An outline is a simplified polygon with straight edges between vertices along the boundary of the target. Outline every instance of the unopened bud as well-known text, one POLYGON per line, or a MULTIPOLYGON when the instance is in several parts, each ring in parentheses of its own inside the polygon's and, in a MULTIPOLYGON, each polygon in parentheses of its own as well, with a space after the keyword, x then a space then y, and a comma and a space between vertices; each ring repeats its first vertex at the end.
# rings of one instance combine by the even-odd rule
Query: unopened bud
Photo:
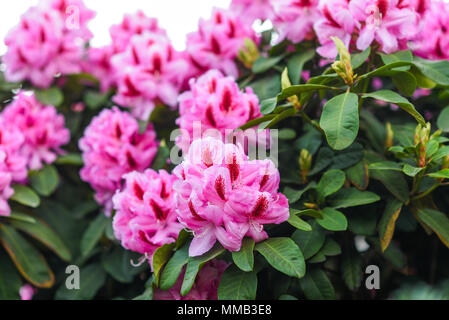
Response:
POLYGON ((448 169, 449 167, 449 155, 443 158, 442 168, 444 169, 448 169))
POLYGON ((351 57, 349 52, 343 42, 337 37, 331 37, 335 44, 337 48, 340 57, 340 61, 335 61, 332 65, 332 69, 344 80, 346 84, 351 86, 354 81, 354 75, 351 63, 351 57))
POLYGON ((299 160, 299 164, 301 171, 301 176, 304 183, 308 182, 307 181, 307 175, 309 172, 311 168, 312 164, 312 155, 306 149, 302 149, 300 155, 299 160))
POLYGON ((248 69, 251 69, 254 63, 259 57, 259 52, 257 46, 254 42, 254 41, 248 38, 245 38, 244 43, 244 47, 239 51, 237 56, 238 60, 242 62, 248 69))
MULTIPOLYGON (((291 82, 288 75, 288 70, 289 69, 285 68, 282 74, 281 80, 282 90, 283 90, 292 86, 291 82)), ((295 110, 299 110, 301 106, 300 102, 297 96, 295 95, 292 96, 287 98, 287 102, 288 101, 297 109, 295 110)))
POLYGON ((386 139, 385 146, 387 150, 393 146, 394 132, 392 129, 391 123, 387 122, 386 125, 386 139))

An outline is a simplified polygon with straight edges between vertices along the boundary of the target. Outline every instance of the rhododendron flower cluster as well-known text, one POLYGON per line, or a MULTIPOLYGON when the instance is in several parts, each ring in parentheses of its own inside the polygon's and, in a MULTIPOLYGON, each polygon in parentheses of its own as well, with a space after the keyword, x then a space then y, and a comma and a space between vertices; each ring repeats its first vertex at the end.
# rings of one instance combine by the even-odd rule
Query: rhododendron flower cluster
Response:
POLYGON ((227 249, 231 251, 239 251, 244 236, 248 236, 260 241, 269 237, 263 229, 265 224, 278 224, 287 220, 289 216, 289 209, 287 201, 284 195, 278 193, 279 181, 279 173, 271 160, 248 160, 241 147, 233 144, 224 144, 221 140, 210 138, 200 139, 194 141, 184 161, 173 170, 178 179, 174 184, 179 218, 180 222, 193 232, 194 236, 189 251, 190 256, 200 255, 210 250, 217 240, 227 249))
POLYGON ((125 186, 123 190, 117 192, 113 198, 114 207, 117 213, 114 216, 113 225, 116 238, 121 241, 123 247, 147 255, 150 259, 156 249, 165 244, 174 242, 177 238, 180 231, 183 227, 178 221, 175 206, 175 198, 172 186, 175 178, 164 170, 162 170, 158 173, 151 169, 149 169, 142 173, 134 171, 123 176, 125 180, 125 186))
POLYGON ((185 266, 178 279, 172 288, 166 291, 160 289, 156 289, 153 296, 153 300, 218 300, 217 293, 219 284, 223 273, 230 264, 225 262, 225 261, 214 259, 205 264, 198 273, 196 280, 190 292, 184 297, 180 293, 185 273, 185 266))
POLYGON ((47 87, 51 85, 55 76, 77 73, 81 71, 81 63, 85 45, 92 35, 87 29, 86 23, 94 17, 95 13, 86 8, 80 0, 41 0, 37 6, 32 7, 22 16, 19 24, 9 32, 5 39, 5 43, 8 49, 3 59, 6 67, 5 74, 6 80, 14 82, 28 80, 38 87, 47 87), (68 15, 71 12, 70 8, 77 11, 72 13, 80 17, 75 21, 71 21, 68 15))
POLYGON ((58 114, 54 106, 45 106, 38 102, 33 93, 21 91, 14 99, 2 112, 2 117, 5 122, 14 126, 24 135, 24 142, 21 148, 20 152, 27 160, 27 165, 30 170, 38 170, 42 168, 44 163, 49 164, 55 161, 58 155, 63 154, 61 147, 70 141, 70 132, 65 126, 65 120, 63 116, 58 114))
POLYGON ((84 137, 79 142, 79 146, 83 153, 84 166, 80 173, 83 180, 89 183, 96 192, 95 199, 101 204, 105 206, 105 212, 108 216, 112 210, 112 197, 117 189, 121 188, 121 180, 123 175, 132 171, 142 171, 149 167, 157 151, 158 143, 156 140, 156 135, 151 124, 147 128, 145 132, 141 134, 139 132, 139 124, 129 113, 121 111, 116 107, 111 110, 105 109, 96 117, 92 121, 85 131, 84 137))
POLYGON ((222 73, 217 70, 211 70, 197 79, 190 80, 190 90, 182 94, 179 98, 179 107, 180 117, 176 122, 189 136, 181 136, 183 142, 179 142, 184 151, 189 149, 184 144, 190 145, 192 138, 194 138, 194 128, 200 121, 202 133, 209 129, 217 129, 224 137, 226 133, 225 131, 235 129, 241 126, 247 122, 260 116, 260 108, 257 96, 253 93, 252 89, 248 87, 245 91, 241 91, 235 81, 232 77, 225 77, 222 73))
POLYGON ((23 136, 18 129, 8 124, 0 118, 0 216, 8 216, 10 213, 10 208, 7 201, 14 193, 13 189, 11 188, 11 184, 13 181, 18 182, 23 182, 26 178, 27 174, 26 165, 26 159, 19 152, 24 140, 23 136))
POLYGON ((439 2, 432 2, 429 11, 426 12, 421 23, 421 31, 416 41, 414 42, 412 47, 417 55, 427 59, 444 59, 449 60, 449 3, 439 2))
POLYGON ((117 104, 132 108, 132 114, 140 119, 146 120, 149 116, 158 102, 161 102, 171 107, 176 107, 177 97, 189 69, 189 65, 181 53, 177 52, 173 47, 167 37, 152 33, 145 34, 133 37, 126 51, 113 57, 112 61, 117 79, 118 92, 114 99, 117 104))
POLYGON ((134 35, 140 35, 148 33, 153 34, 158 34, 162 36, 166 36, 166 31, 158 26, 157 19, 148 17, 140 10, 133 14, 125 14, 121 23, 110 27, 111 44, 99 48, 93 47, 89 48, 88 53, 88 61, 84 65, 84 70, 96 76, 100 81, 102 90, 105 91, 107 90, 116 84, 116 78, 115 71, 111 63, 111 60, 114 55, 124 52, 127 48, 131 40, 134 35))
POLYGON ((215 8, 212 13, 212 17, 208 20, 201 19, 199 23, 199 30, 187 35, 187 52, 194 67, 196 67, 199 74, 211 69, 217 69, 221 71, 225 74, 237 78, 239 73, 235 61, 235 59, 244 45, 245 39, 250 39, 257 42, 257 38, 251 24, 246 21, 241 19, 235 12, 215 8))
POLYGON ((275 13, 275 17, 273 22, 277 29, 280 36, 279 40, 289 39, 293 42, 300 42, 306 39, 310 39, 314 37, 313 32, 313 25, 320 17, 320 12, 318 8, 319 0, 271 0, 275 13))
POLYGON ((270 0, 232 0, 231 4, 230 9, 238 14, 242 19, 251 23, 258 19, 265 20, 273 18, 274 12, 270 0))

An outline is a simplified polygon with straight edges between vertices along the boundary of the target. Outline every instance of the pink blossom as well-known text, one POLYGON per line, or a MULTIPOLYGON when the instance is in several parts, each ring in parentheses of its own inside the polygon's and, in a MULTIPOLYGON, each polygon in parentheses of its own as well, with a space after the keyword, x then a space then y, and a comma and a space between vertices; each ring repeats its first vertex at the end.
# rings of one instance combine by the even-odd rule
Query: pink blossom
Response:
POLYGON ((116 77, 111 61, 112 57, 117 54, 112 45, 108 45, 101 47, 97 48, 93 47, 89 48, 87 52, 87 60, 83 64, 83 70, 86 72, 91 74, 95 77, 100 81, 100 85, 102 92, 106 92, 108 90, 112 87, 116 85, 116 77))
MULTIPOLYGON (((14 190, 11 187, 11 174, 7 172, 0 171, 0 216, 9 216, 11 211, 8 203, 8 199, 14 194, 14 190)), ((0 152, 0 161, 3 161, 3 159, 5 155, 1 150, 0 152)))
POLYGON ((153 296, 153 300, 217 300, 218 298, 217 293, 219 284, 223 273, 229 265, 227 262, 214 259, 214 260, 207 262, 198 273, 197 277, 193 286, 189 293, 184 298, 180 293, 185 273, 185 266, 178 279, 172 288, 166 291, 160 289, 156 289, 153 296))
POLYGON ((162 36, 166 36, 167 35, 165 30, 159 27, 157 19, 148 17, 140 10, 133 14, 125 14, 123 19, 121 23, 116 25, 111 26, 110 33, 112 40, 113 47, 116 52, 121 52, 125 51, 134 35, 140 35, 145 33, 158 34, 162 36))
POLYGON ((250 23, 252 23, 258 19, 265 20, 272 19, 274 15, 273 8, 269 0, 232 0, 230 9, 235 12, 244 20, 250 23))
POLYGON ((20 288, 19 293, 22 301, 23 300, 32 300, 33 297, 35 293, 36 289, 31 286, 32 285, 26 284, 20 288))
POLYGON ((183 143, 180 143, 184 151, 189 149, 182 145, 186 143, 189 145, 194 136, 194 126, 201 122, 201 133, 209 129, 217 129, 224 138, 226 130, 232 130, 238 128, 248 121, 260 116, 260 108, 257 96, 253 93, 252 89, 248 87, 245 91, 241 91, 235 81, 232 77, 225 77, 219 70, 211 70, 206 73, 197 79, 191 79, 190 84, 190 90, 182 94, 179 98, 179 107, 180 117, 176 122, 180 128, 188 133, 189 137, 182 137, 183 143))
POLYGON ((83 153, 84 166, 80 173, 82 179, 90 184, 96 193, 95 197, 98 202, 105 206, 106 215, 110 215, 112 208, 112 198, 116 190, 121 188, 121 180, 123 175, 132 171, 142 171, 149 167, 153 160, 158 148, 158 144, 156 141, 156 136, 151 123, 143 134, 139 134, 139 124, 129 113, 120 111, 117 107, 111 110, 105 109, 96 117, 92 121, 85 131, 84 136, 79 142, 79 146, 83 153))
POLYGON ((332 59, 337 56, 337 49, 331 37, 337 37, 349 48, 352 35, 355 29, 359 27, 359 23, 354 19, 349 9, 349 2, 346 0, 332 0, 328 1, 324 1, 320 2, 320 10, 322 14, 321 18, 314 24, 314 29, 319 41, 321 45, 316 51, 323 57, 332 59))
POLYGON ((134 171, 123 176, 125 180, 125 188, 121 191, 117 191, 113 198, 114 207, 116 211, 113 222, 113 225, 116 238, 121 241, 123 247, 147 255, 150 259, 156 249, 165 244, 174 242, 177 238, 180 231, 183 227, 178 221, 174 201, 174 195, 172 187, 175 178, 163 170, 158 173, 151 169, 149 169, 142 173, 134 171))
POLYGON ((65 128, 65 120, 63 116, 58 114, 54 106, 45 106, 38 102, 33 93, 21 91, 15 98, 3 111, 2 116, 5 122, 18 128, 24 136, 25 140, 20 152, 27 160, 27 165, 30 170, 38 170, 42 168, 44 162, 50 164, 56 160, 58 154, 63 154, 61 147, 70 141, 70 134, 69 130, 65 128))
POLYGON ((350 9, 355 19, 364 24, 362 25, 356 45, 358 50, 364 50, 375 41, 380 44, 382 51, 388 54, 399 50, 407 48, 407 41, 413 39, 418 31, 417 24, 418 17, 414 9, 407 7, 400 7, 399 0, 352 0, 349 4, 350 9))
POLYGON ((449 60, 449 4, 441 1, 432 2, 429 12, 425 13, 421 23, 421 31, 413 45, 414 53, 424 58, 437 60, 444 59, 449 60))
POLYGON ((256 35, 250 24, 241 20, 237 14, 231 11, 214 8, 212 13, 212 17, 208 20, 201 19, 199 23, 199 30, 187 35, 187 52, 190 57, 192 63, 197 69, 200 74, 210 69, 217 69, 221 71, 225 74, 237 78, 239 73, 234 60, 242 47, 246 38, 257 41, 256 35))
POLYGON ((118 104, 125 107, 130 107, 134 116, 140 119, 147 120, 157 103, 163 103, 174 108, 176 104, 179 91, 184 81, 185 76, 189 70, 189 66, 187 62, 179 52, 175 51, 168 39, 164 36, 146 33, 142 35, 133 37, 126 51, 113 57, 112 62, 116 72, 117 78, 118 91, 113 100, 118 104))
POLYGON ((231 251, 238 251, 241 246, 241 241, 245 235, 259 241, 268 237, 263 228, 264 224, 273 223, 278 224, 288 219, 289 213, 287 200, 283 195, 277 192, 279 185, 279 173, 270 160, 257 160, 249 161, 241 147, 231 144, 224 144, 221 140, 210 138, 200 139, 194 141, 184 161, 174 169, 174 173, 179 179, 174 183, 179 219, 187 228, 193 231, 194 235, 189 251, 190 256, 201 255, 209 250, 217 240, 227 249, 231 251))
POLYGON ((275 12, 275 17, 273 22, 280 35, 280 40, 287 39, 295 43, 303 41, 305 39, 309 39, 314 37, 313 32, 313 25, 321 16, 320 12, 318 8, 319 0, 270 0, 275 12))
MULTIPOLYGON (((85 43, 88 37, 86 28, 83 24, 77 29, 67 28, 65 16, 60 11, 50 9, 47 5, 53 5, 61 1, 42 1, 39 6, 31 7, 21 18, 20 23, 9 32, 5 39, 5 43, 8 49, 3 59, 6 67, 5 76, 8 81, 15 82, 28 80, 38 87, 49 87, 57 74, 65 75, 81 72, 81 60, 83 55, 85 43)), ((80 4, 81 2, 71 0, 67 3, 75 3, 80 4)))

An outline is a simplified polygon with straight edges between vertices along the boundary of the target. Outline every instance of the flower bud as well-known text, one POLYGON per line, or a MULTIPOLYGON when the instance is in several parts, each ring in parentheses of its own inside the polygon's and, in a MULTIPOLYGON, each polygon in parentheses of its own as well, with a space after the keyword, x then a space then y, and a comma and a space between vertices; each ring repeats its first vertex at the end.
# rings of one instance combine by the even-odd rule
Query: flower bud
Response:
POLYGON ((251 69, 254 63, 259 57, 259 52, 257 46, 254 42, 254 41, 248 38, 245 38, 244 42, 244 46, 238 53, 238 60, 242 62, 248 69, 251 69))
POLYGON ((449 167, 449 155, 443 158, 442 169, 448 169, 449 167))
POLYGON ((302 149, 300 155, 299 160, 299 164, 301 171, 301 175, 303 182, 307 182, 307 175, 309 172, 311 168, 312 164, 312 155, 306 149, 302 149))
MULTIPOLYGON (((288 75, 288 70, 289 69, 285 68, 282 74, 281 80, 282 90, 283 90, 292 86, 291 82, 288 75)), ((301 106, 300 102, 297 96, 295 95, 292 96, 287 98, 287 102, 288 101, 297 109, 295 110, 299 110, 301 106)))
POLYGON ((391 123, 389 122, 387 122, 386 125, 386 140, 385 145, 386 149, 388 149, 393 146, 394 133, 392 129, 391 123))
POLYGON ((340 59, 339 61, 335 61, 332 65, 332 69, 344 80, 346 84, 351 86, 354 81, 354 76, 352 67, 351 62, 351 57, 349 52, 343 42, 339 38, 335 37, 331 37, 335 44, 339 53, 340 59))

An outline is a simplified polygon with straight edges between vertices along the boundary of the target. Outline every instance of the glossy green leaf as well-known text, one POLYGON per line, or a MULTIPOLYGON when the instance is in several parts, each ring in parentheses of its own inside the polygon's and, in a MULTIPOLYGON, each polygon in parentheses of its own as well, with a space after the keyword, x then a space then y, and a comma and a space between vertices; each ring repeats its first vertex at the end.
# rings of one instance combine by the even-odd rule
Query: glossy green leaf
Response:
POLYGON ((433 173, 429 173, 428 176, 435 178, 442 179, 449 179, 449 169, 443 169, 441 170, 433 173))
POLYGON ((348 252, 342 256, 343 258, 341 266, 342 277, 345 283, 350 290, 355 290, 360 287, 361 282, 362 278, 362 261, 360 257, 361 256, 354 252, 348 252))
POLYGON ((425 76, 436 83, 443 86, 449 86, 449 61, 445 60, 432 61, 428 60, 420 59, 415 59, 414 66, 425 76))
POLYGON ((312 228, 309 223, 308 223, 299 217, 293 212, 295 211, 290 210, 290 217, 287 222, 294 227, 300 230, 309 231, 313 230, 312 229, 312 228))
POLYGON ((314 58, 315 54, 315 50, 311 49, 303 52, 300 52, 294 55, 288 60, 287 65, 289 77, 290 78, 293 85, 295 85, 299 84, 301 79, 302 73, 305 63, 306 63, 314 58))
POLYGON ((146 269, 149 268, 148 264, 143 264, 137 268, 131 264, 139 258, 140 258, 140 255, 126 250, 118 246, 116 246, 109 252, 102 257, 101 262, 104 270, 116 280, 122 283, 131 283, 137 273, 141 272, 146 269))
POLYGON ((304 276, 306 268, 304 258, 301 251, 292 239, 288 238, 270 238, 257 244, 255 250, 262 254, 270 265, 277 270, 292 277, 300 278, 304 276))
POLYGON ((356 69, 366 62, 369 57, 371 52, 371 48, 369 47, 362 52, 355 54, 351 54, 351 65, 353 69, 356 69))
POLYGON ((33 208, 37 208, 40 204, 40 199, 38 195, 31 189, 23 185, 13 185, 14 193, 11 199, 19 203, 33 208))
POLYGON ((8 256, 4 253, 0 251, 0 301, 7 300, 17 300, 20 298, 19 293, 20 288, 22 284, 21 278, 15 269, 14 266, 8 256))
POLYGON ((434 232, 445 245, 449 248, 449 220, 448 216, 441 212, 432 209, 424 208, 418 208, 416 214, 419 219, 434 232))
POLYGON ((423 170, 423 168, 415 167, 408 164, 405 164, 402 171, 407 175, 411 177, 415 177, 417 174, 423 170))
POLYGON ((342 150, 350 146, 354 141, 357 136, 359 128, 359 120, 358 99, 357 95, 348 91, 348 92, 337 96, 328 101, 325 105, 321 116, 320 123, 321 128, 325 131, 327 140, 331 147, 336 150, 342 150))
POLYGON ((328 204, 335 209, 351 207, 364 205, 376 202, 380 200, 380 197, 376 194, 372 192, 368 191, 361 191, 355 188, 349 188, 347 189, 343 189, 328 199, 328 204))
POLYGON ((231 266, 226 269, 221 278, 218 289, 218 300, 255 300, 256 296, 257 288, 257 276, 255 272, 245 272, 241 270, 234 266, 231 266))
POLYGON ((396 198, 405 203, 409 202, 409 188, 406 180, 402 172, 398 172, 389 170, 371 170, 370 173, 372 178, 381 182, 385 186, 387 190, 391 192, 396 198))
POLYGON ((54 87, 52 87, 48 89, 39 90, 35 90, 35 95, 36 97, 42 104, 47 105, 51 105, 57 107, 58 107, 62 104, 64 100, 64 95, 60 88, 54 87))
POLYGON ((83 256, 87 256, 95 246, 98 242, 102 236, 105 230, 107 224, 109 220, 104 214, 99 214, 94 221, 90 223, 87 229, 81 238, 80 249, 83 256))
POLYGON ((343 231, 347 229, 348 223, 346 218, 344 214, 343 214, 339 211, 332 208, 327 207, 322 210, 323 215, 323 219, 318 219, 317 222, 325 229, 332 231, 343 231))
POLYGON ((403 203, 396 199, 390 199, 387 203, 386 207, 379 222, 378 228, 381 247, 382 251, 386 250, 390 243, 394 233, 396 222, 402 209, 403 203))
POLYGON ((36 190, 40 195, 45 196, 50 196, 54 192, 57 187, 59 183, 59 176, 57 171, 55 167, 51 165, 45 167, 41 170, 36 172, 31 173, 30 178, 30 183, 34 190, 36 190))
POLYGON ((255 241, 251 238, 247 237, 243 239, 241 248, 239 251, 233 252, 232 253, 232 257, 235 264, 243 271, 248 272, 253 270, 254 266, 254 255, 253 251, 255 246, 255 241))
POLYGON ((277 97, 273 97, 275 98, 270 98, 262 101, 261 103, 260 112, 263 114, 269 114, 275 110, 277 103, 277 97))
POLYGON ((168 261, 163 270, 160 277, 160 288, 163 290, 169 290, 175 283, 178 279, 184 265, 188 262, 189 258, 188 254, 189 246, 186 244, 176 251, 169 261, 168 261))
POLYGON ((323 229, 315 222, 311 223, 312 231, 297 230, 293 233, 292 238, 299 247, 303 254, 305 259, 308 259, 317 253, 321 248, 324 244, 325 240, 325 234, 323 229))
POLYGON ((449 106, 445 108, 444 108, 439 115, 438 118, 437 122, 438 128, 445 132, 449 132, 449 106))
POLYGON ((346 178, 345 173, 340 170, 335 169, 333 170, 326 171, 320 180, 317 186, 317 190, 321 198, 323 199, 335 193, 342 188, 345 182, 346 178))
POLYGON ((313 269, 305 275, 305 277, 300 280, 300 286, 304 294, 308 299, 313 300, 332 300, 336 299, 335 291, 330 281, 325 272, 320 269, 313 269))

